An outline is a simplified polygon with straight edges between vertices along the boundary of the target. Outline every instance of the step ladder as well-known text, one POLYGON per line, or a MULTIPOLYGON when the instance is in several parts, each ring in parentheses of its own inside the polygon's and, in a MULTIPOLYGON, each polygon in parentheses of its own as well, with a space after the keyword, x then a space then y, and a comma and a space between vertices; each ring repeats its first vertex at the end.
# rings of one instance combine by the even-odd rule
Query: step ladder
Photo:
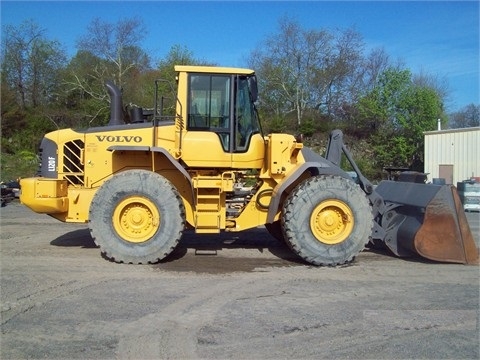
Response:
POLYGON ((218 176, 197 176, 193 179, 193 183, 196 197, 195 225, 196 233, 219 233, 221 228, 223 228, 225 223, 225 194, 224 189, 225 183, 222 174, 218 176))

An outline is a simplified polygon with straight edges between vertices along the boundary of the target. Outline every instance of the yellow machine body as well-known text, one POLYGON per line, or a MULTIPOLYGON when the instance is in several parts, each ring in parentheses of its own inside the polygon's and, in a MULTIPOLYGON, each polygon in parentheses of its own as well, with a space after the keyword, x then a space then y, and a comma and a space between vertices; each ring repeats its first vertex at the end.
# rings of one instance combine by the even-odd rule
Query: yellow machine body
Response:
POLYGON ((47 214, 63 222, 89 223, 94 237, 106 255, 120 262, 155 262, 168 254, 179 240, 183 227, 193 229, 198 233, 216 233, 222 231, 240 231, 263 225, 275 236, 288 241, 293 249, 309 263, 334 265, 350 261, 372 237, 397 241, 397 235, 386 236, 392 223, 383 226, 380 219, 385 212, 383 201, 364 180, 361 189, 333 160, 334 154, 323 158, 304 147, 300 140, 289 134, 275 134, 263 135, 255 107, 257 95, 256 78, 253 70, 245 69, 192 66, 177 66, 177 93, 173 114, 165 115, 162 103, 156 93, 153 116, 139 108, 133 109, 130 121, 125 121, 120 90, 110 82, 106 84, 111 100, 111 118, 107 126, 84 129, 63 129, 46 134, 41 145, 40 176, 21 180, 21 202, 36 212, 47 214), (111 237, 118 238, 119 245, 107 243, 111 237), (168 205, 176 209, 170 221, 168 205), (156 241, 160 244, 155 249, 145 250, 156 241), (169 231, 170 222, 178 222, 178 226, 169 231), (331 259, 317 253, 335 253, 331 259), (174 243, 162 247, 170 238, 174 238, 174 243), (132 244, 138 246, 139 251, 133 250, 132 244))

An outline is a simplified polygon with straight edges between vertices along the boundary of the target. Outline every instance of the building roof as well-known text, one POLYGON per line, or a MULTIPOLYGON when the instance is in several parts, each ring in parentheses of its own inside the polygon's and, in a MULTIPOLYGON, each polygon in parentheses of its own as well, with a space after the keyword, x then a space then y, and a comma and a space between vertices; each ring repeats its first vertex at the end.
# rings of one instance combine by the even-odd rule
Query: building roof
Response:
POLYGON ((424 135, 428 135, 443 134, 450 133, 469 132, 480 131, 480 127, 468 127, 470 128, 466 128, 448 129, 443 130, 427 131, 423 132, 424 135))

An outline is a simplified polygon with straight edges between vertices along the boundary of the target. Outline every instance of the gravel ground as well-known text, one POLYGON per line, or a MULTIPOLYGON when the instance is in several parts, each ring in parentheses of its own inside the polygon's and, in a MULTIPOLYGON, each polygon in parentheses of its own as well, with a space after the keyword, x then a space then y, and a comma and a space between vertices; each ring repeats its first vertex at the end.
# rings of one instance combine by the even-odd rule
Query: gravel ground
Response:
MULTIPOLYGON (((164 262, 154 265, 130 265, 116 264, 103 259, 94 244, 85 225, 61 223, 45 215, 35 214, 16 201, 1 209, 0 263, 1 267, 1 359, 305 359, 479 359, 479 267, 399 259, 384 253, 363 251, 350 266, 333 268, 308 266, 297 260, 285 246, 274 239, 262 228, 238 234, 202 235, 186 234, 177 250, 164 262)), ((471 228, 478 245, 480 213, 467 213, 471 228)))

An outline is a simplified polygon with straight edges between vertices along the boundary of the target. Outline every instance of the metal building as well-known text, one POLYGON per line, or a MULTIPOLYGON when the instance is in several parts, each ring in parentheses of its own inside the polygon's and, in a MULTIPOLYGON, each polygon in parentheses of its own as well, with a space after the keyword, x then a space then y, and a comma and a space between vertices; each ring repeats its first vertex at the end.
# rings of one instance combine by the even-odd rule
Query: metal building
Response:
POLYGON ((480 177, 480 127, 473 127, 471 128, 453 129, 424 132, 425 140, 425 157, 424 161, 425 165, 424 171, 428 174, 428 182, 432 182, 435 178, 445 179, 445 183, 457 185, 457 183, 475 177, 480 177))

